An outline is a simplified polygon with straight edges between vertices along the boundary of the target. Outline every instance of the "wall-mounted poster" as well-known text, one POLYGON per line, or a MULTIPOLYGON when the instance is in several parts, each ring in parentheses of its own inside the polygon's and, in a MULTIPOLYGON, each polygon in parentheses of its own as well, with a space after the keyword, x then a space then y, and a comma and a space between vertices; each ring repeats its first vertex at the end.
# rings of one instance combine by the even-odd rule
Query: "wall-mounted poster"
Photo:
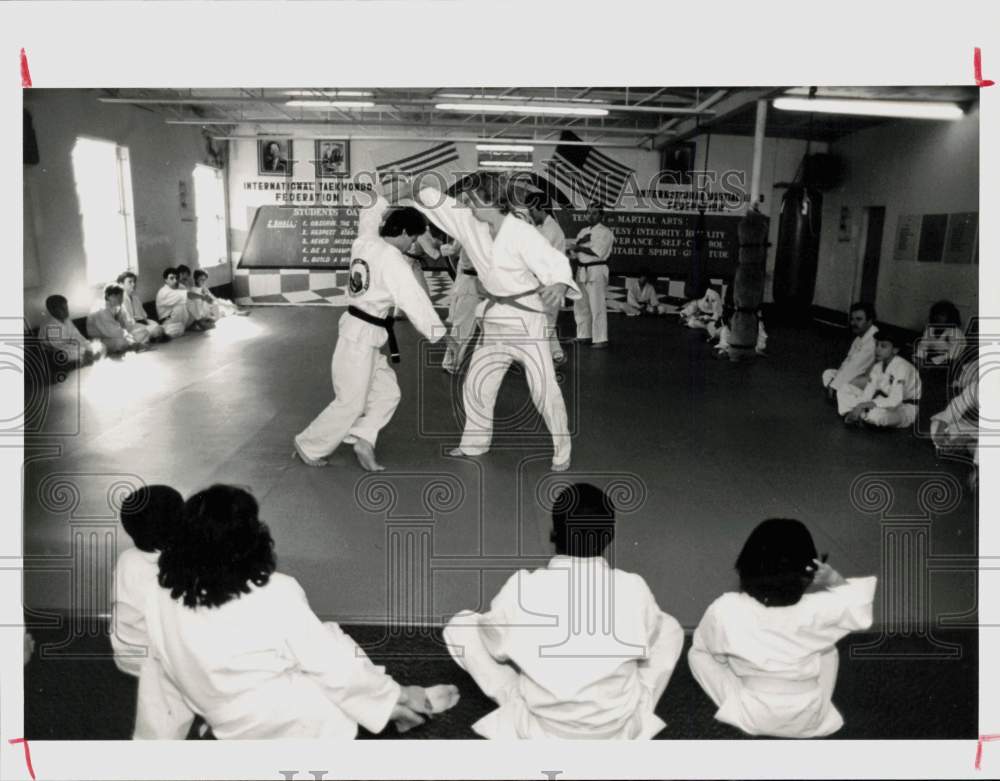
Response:
POLYGON ((319 178, 346 177, 350 174, 349 140, 315 140, 315 149, 316 173, 319 178))
POLYGON ((942 258, 948 221, 948 214, 923 214, 917 260, 921 262, 940 263, 942 258))
POLYGON ((258 143, 258 174, 263 175, 287 175, 291 173, 292 167, 292 141, 287 139, 260 139, 258 143))
POLYGON ((978 212, 966 212, 964 213, 954 213, 949 216, 947 232, 945 241, 944 258, 944 263, 970 264, 974 263, 978 223, 978 212))
POLYGON ((917 256, 917 249, 920 233, 921 215, 900 215, 897 220, 897 229, 894 247, 893 259, 897 261, 915 261, 917 256))

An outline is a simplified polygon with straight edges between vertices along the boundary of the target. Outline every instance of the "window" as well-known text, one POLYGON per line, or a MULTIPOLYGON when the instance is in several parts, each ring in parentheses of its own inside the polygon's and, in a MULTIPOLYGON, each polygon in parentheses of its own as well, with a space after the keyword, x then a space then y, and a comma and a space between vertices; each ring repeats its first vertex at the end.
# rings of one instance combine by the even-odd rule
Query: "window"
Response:
POLYGON ((196 218, 196 236, 198 263, 201 267, 227 262, 227 253, 224 188, 221 170, 209 166, 198 164, 193 171, 196 218))
POLYGON ((82 138, 78 138, 72 153, 72 159, 83 232, 88 284, 97 286, 114 279, 124 268, 134 268, 136 264, 136 247, 131 178, 128 149, 107 141, 82 138))

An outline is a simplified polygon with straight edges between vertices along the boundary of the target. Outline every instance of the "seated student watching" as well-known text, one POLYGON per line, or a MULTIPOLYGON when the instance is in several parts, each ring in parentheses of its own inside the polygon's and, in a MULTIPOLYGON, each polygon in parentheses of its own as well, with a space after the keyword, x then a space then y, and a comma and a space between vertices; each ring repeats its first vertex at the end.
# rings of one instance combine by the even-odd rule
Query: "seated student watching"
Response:
POLYGON ((191 320, 195 328, 205 329, 214 328, 214 319, 211 315, 210 308, 210 299, 192 286, 191 270, 188 266, 181 264, 176 267, 179 290, 187 291, 188 295, 187 305, 191 320))
POLYGON ((477 733, 492 739, 532 738, 650 739, 666 726, 654 712, 683 649, 683 630, 674 618, 661 611, 647 584, 639 575, 612 568, 603 555, 611 552, 615 527, 614 509, 608 496, 594 485, 577 483, 562 490, 552 510, 552 539, 556 554, 546 567, 530 572, 521 569, 509 578, 484 615, 465 610, 452 617, 443 633, 455 661, 499 707, 472 726, 477 733))
POLYGON ((862 391, 849 382, 837 391, 838 410, 847 424, 863 423, 876 427, 903 428, 911 426, 916 418, 921 392, 921 380, 915 367, 899 355, 901 338, 881 330, 875 338, 876 348, 875 354, 876 360, 869 373, 868 383, 862 391))
POLYGON ((679 310, 678 314, 683 324, 689 328, 709 330, 713 334, 721 319, 723 312, 723 306, 722 297, 719 291, 710 287, 700 299, 692 300, 679 310))
POLYGON ((155 301, 158 319, 166 334, 171 337, 181 336, 188 327, 198 330, 203 330, 202 326, 191 318, 188 308, 188 300, 192 297, 200 297, 200 295, 189 291, 179 286, 176 268, 168 267, 163 272, 164 284, 157 293, 155 301))
POLYGON ((800 738, 828 736, 843 727, 843 718, 831 702, 840 662, 836 642, 852 631, 870 628, 873 620, 872 610, 876 577, 846 579, 819 558, 810 533, 800 521, 789 519, 768 519, 756 527, 747 540, 736 562, 741 590, 723 594, 710 605, 696 628, 688 658, 692 674, 718 708, 714 718, 753 735, 800 738))
POLYGON ((122 287, 116 284, 108 284, 104 290, 104 305, 99 309, 89 314, 86 321, 88 333, 91 337, 99 339, 105 346, 108 354, 118 354, 133 350, 144 349, 149 339, 148 331, 129 328, 135 324, 123 311, 122 304, 124 292, 122 287), (142 338, 140 342, 132 333, 133 329, 142 338))
MULTIPOLYGON (((731 334, 730 325, 732 315, 734 310, 724 307, 724 313, 716 335, 718 340, 714 349, 717 357, 725 357, 729 355, 731 334)), ((768 336, 765 329, 762 312, 757 311, 757 337, 755 345, 755 350, 758 355, 766 356, 768 336)))
POLYGON ((452 707, 459 699, 456 687, 402 686, 369 660, 360 647, 333 622, 322 623, 310 608, 305 593, 294 578, 275 572, 274 542, 266 525, 258 519, 258 503, 248 492, 233 486, 215 485, 187 499, 181 523, 159 559, 159 591, 147 601, 147 624, 153 663, 143 666, 140 683, 178 697, 206 720, 217 739, 325 738, 353 740, 360 725, 377 734, 392 720, 400 732, 423 723, 430 716, 452 707))
POLYGON ((641 314, 666 314, 671 310, 668 306, 660 303, 659 297, 652 283, 653 275, 647 270, 643 269, 636 277, 626 277, 626 300, 622 308, 627 316, 637 316, 641 314))
POLYGON ((46 298, 46 306, 47 314, 42 318, 38 330, 38 337, 42 346, 53 354, 64 355, 69 363, 86 365, 105 355, 106 349, 100 341, 87 339, 78 330, 69 315, 68 303, 65 297, 57 294, 46 298))
POLYGON ((918 366, 926 364, 937 366, 953 363, 965 349, 965 340, 961 328, 961 318, 957 307, 949 301, 941 300, 933 304, 929 312, 928 323, 914 353, 915 361, 918 366))
POLYGON ((848 384, 852 384, 858 388, 864 388, 868 380, 868 373, 875 361, 875 337, 878 332, 875 322, 875 310, 873 305, 863 302, 857 302, 851 305, 849 312, 849 323, 851 331, 855 337, 845 358, 837 369, 828 369, 823 372, 822 382, 830 400, 834 399, 841 388, 848 384))
POLYGON ((137 275, 133 272, 127 271, 120 274, 117 278, 117 284, 122 286, 124 292, 122 305, 122 309, 133 322, 130 332, 136 340, 140 342, 145 341, 139 332, 145 331, 147 340, 154 342, 169 340, 162 328, 156 321, 149 318, 142 303, 136 291, 137 281, 137 275))
POLYGON ((249 312, 236 306, 233 302, 216 297, 210 290, 207 283, 208 279, 208 273, 201 269, 196 269, 193 274, 194 285, 192 289, 204 297, 204 300, 199 302, 202 312, 207 312, 207 317, 214 321, 230 316, 247 316, 249 312))

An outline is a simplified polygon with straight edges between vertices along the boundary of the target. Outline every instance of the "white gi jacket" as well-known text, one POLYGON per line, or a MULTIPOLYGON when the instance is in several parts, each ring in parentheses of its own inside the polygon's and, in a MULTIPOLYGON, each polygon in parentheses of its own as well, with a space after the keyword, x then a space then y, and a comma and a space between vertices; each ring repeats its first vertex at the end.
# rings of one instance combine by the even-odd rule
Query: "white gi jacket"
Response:
POLYGON ((112 605, 111 644, 115 654, 115 664, 123 672, 138 677, 146 657, 149 641, 145 613, 147 600, 160 589, 157 581, 159 552, 146 552, 134 547, 120 553, 115 567, 113 580, 112 605))
MULTIPOLYGON (((537 288, 558 283, 567 285, 567 297, 574 300, 580 297, 580 290, 572 279, 569 263, 564 254, 554 249, 535 227, 512 215, 507 215, 495 239, 491 234, 489 225, 475 218, 471 209, 458 204, 454 199, 428 187, 414 194, 416 207, 442 230, 458 240, 476 270, 481 284, 488 293, 500 297, 515 296, 537 288)), ((498 304, 489 308, 489 315, 498 319, 523 318, 524 309, 506 304, 498 304)), ((543 306, 538 294, 518 299, 519 304, 541 313, 543 306)))
POLYGON ((546 215, 542 225, 538 226, 538 229, 553 248, 562 253, 566 252, 566 245, 565 234, 562 228, 557 221, 552 215, 546 215))
POLYGON ((767 607, 748 594, 731 592, 722 595, 709 606, 695 631, 690 654, 694 669, 696 654, 710 654, 726 675, 735 675, 735 686, 728 688, 729 696, 721 703, 715 718, 750 733, 805 738, 831 734, 843 726, 843 719, 819 684, 821 655, 835 649, 835 643, 851 631, 867 629, 872 625, 872 605, 877 581, 875 577, 850 578, 842 585, 805 594, 797 604, 783 607, 767 607))
MULTIPOLYGON (((218 739, 316 738, 354 739, 358 723, 377 733, 386 726, 400 694, 400 686, 378 666, 373 665, 359 647, 333 623, 322 623, 309 608, 306 596, 295 579, 275 572, 267 584, 215 608, 190 608, 171 598, 168 590, 160 588, 148 602, 147 617, 151 648, 166 678, 192 710, 203 715, 218 739)), ((143 677, 157 666, 144 666, 143 677)))
POLYGON ((869 381, 862 394, 862 401, 871 401, 878 407, 889 409, 896 408, 906 401, 918 401, 921 395, 921 381, 918 373, 914 366, 897 354, 884 367, 881 361, 874 363, 869 372, 869 381))
POLYGON ((150 319, 137 293, 133 289, 132 293, 123 295, 122 311, 126 313, 131 319, 137 321, 150 319))
POLYGON ((117 313, 113 313, 102 305, 102 308, 87 315, 86 323, 88 333, 91 338, 114 342, 116 340, 128 342, 133 342, 134 338, 130 334, 130 330, 136 325, 122 308, 117 313))
POLYGON ((849 383, 856 378, 867 374, 875 361, 875 337, 878 331, 878 327, 872 324, 863 335, 856 337, 853 341, 846 357, 827 386, 838 390, 844 385, 849 383))
POLYGON ((162 320, 171 316, 177 307, 187 307, 188 296, 186 288, 179 286, 175 289, 164 284, 157 293, 155 301, 158 319, 162 320))
POLYGON ((580 231, 575 239, 577 244, 586 237, 590 237, 590 242, 584 245, 593 251, 596 257, 584 253, 578 254, 577 259, 580 265, 577 271, 577 282, 584 283, 594 281, 594 274, 602 274, 606 279, 610 272, 607 265, 586 268, 583 264, 607 261, 611 254, 615 238, 613 233, 605 224, 600 223, 595 226, 587 226, 580 231))
POLYGON ((661 669, 661 691, 673 669, 683 641, 683 631, 675 619, 661 612, 647 584, 639 575, 612 568, 603 557, 581 558, 557 555, 542 569, 512 574, 478 622, 484 646, 497 662, 512 662, 520 672, 515 694, 475 726, 477 732, 495 737, 515 732, 520 737, 650 738, 666 726, 653 712, 657 702, 644 683, 641 668, 652 663, 661 669), (653 646, 675 648, 673 659, 653 658, 653 646))

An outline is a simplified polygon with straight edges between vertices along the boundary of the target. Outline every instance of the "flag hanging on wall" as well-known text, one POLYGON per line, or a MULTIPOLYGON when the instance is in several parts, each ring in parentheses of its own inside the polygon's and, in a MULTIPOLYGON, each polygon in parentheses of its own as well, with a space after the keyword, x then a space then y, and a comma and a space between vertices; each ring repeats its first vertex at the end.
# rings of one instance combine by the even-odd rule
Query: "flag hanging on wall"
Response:
POLYGON ((380 181, 390 180, 394 175, 413 176, 431 171, 435 171, 443 176, 450 182, 454 173, 460 168, 458 150, 454 142, 444 142, 418 153, 410 155, 376 166, 376 170, 380 181))
MULTIPOLYGON (((552 160, 548 164, 548 174, 562 188, 569 191, 571 199, 577 203, 596 200, 609 207, 616 203, 629 176, 635 171, 588 145, 572 144, 561 144, 556 147, 552 160)), ((562 131, 560 141, 582 141, 579 137, 569 131, 562 131)))

